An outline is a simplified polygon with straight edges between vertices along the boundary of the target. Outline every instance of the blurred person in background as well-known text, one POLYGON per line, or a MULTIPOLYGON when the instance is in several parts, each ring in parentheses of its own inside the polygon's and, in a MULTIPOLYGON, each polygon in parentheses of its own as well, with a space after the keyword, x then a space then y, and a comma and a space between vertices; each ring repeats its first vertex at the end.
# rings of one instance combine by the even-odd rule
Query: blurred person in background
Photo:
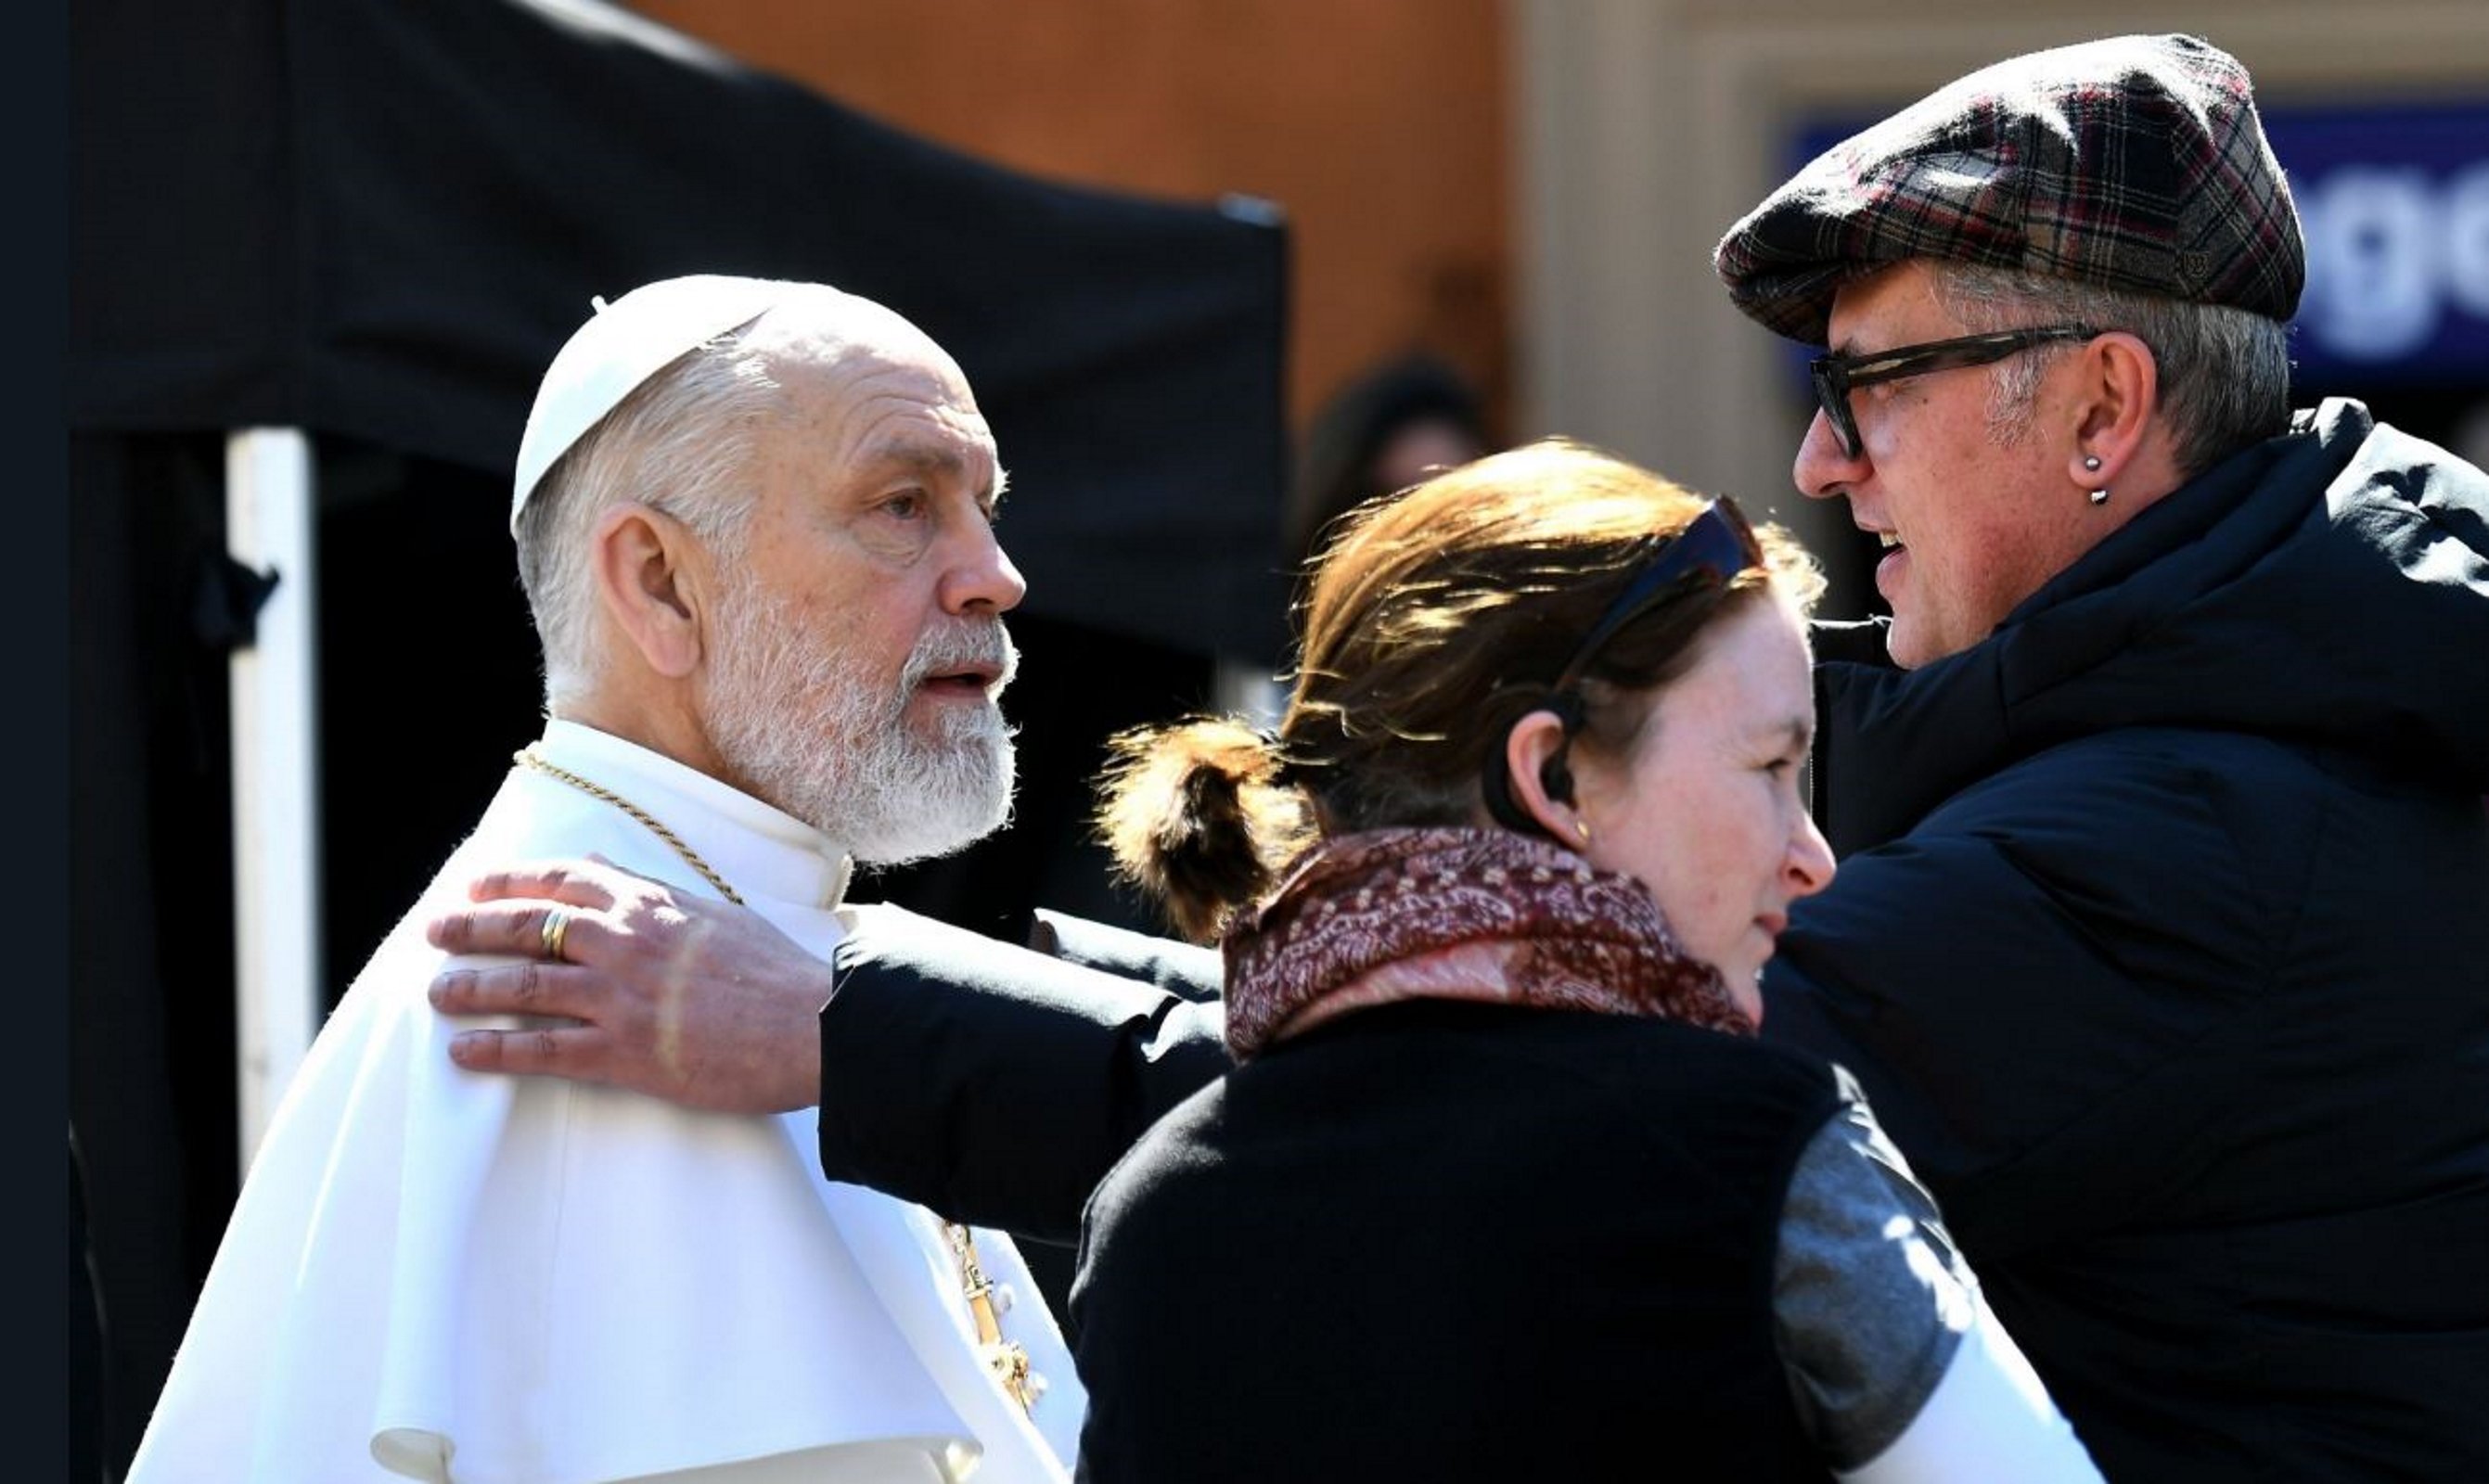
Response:
MULTIPOLYGON (((1771 330, 1823 349, 1794 477, 1808 496, 1838 499, 1889 549, 1876 575, 1891 619, 1817 635, 1816 803, 1842 870, 1828 889, 1795 903, 1761 981, 1765 1035, 1854 1072, 2049 1390, 2110 1478, 2172 1482, 2489 1478, 2489 959, 2479 933, 2489 863, 2489 473, 2341 400, 2291 411, 2287 329, 2305 273, 2300 221, 2238 61, 2196 37, 2146 35, 2040 51, 1971 72, 1825 152, 1728 231, 1713 265, 1736 304, 1771 330)), ((1218 1010, 1101 972, 1069 995, 1037 988, 1069 965, 964 979, 929 956, 829 980, 753 919, 732 917, 633 881, 537 870, 441 928, 451 939, 526 952, 548 904, 618 891, 645 928, 609 937, 555 1002, 590 1022, 575 1048, 484 1034, 452 1048, 465 1066, 663 1082, 639 1022, 649 997, 682 975, 730 987, 733 1006, 677 1033, 741 1047, 758 1022, 791 1043, 818 1028, 821 1155, 828 1171, 1016 1231, 1069 1236, 1087 1191, 1158 1115, 1225 1070, 1218 1010)), ((490 970, 435 991, 468 1008, 515 1004, 517 970, 490 970)), ((1159 967, 1215 976, 1216 961, 1168 952, 1159 967)), ((721 1099, 784 1097, 774 1075, 721 1099)))
POLYGON ((1385 361, 1352 382, 1319 409, 1302 440, 1284 514, 1285 551, 1298 562, 1313 556, 1329 524, 1373 497, 1404 489, 1440 471, 1472 461, 1493 448, 1482 400, 1470 381, 1442 358, 1423 353, 1414 353, 1385 361))

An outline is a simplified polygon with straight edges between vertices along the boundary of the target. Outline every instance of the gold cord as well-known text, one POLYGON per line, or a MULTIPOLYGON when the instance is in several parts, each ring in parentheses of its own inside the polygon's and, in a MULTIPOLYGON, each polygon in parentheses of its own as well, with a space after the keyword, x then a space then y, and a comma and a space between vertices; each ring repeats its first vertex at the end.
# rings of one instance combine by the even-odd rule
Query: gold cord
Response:
POLYGON ((1032 1370, 1024 1346, 1002 1339, 994 1289, 983 1271, 969 1228, 962 1223, 944 1222, 944 1229, 959 1267, 960 1278, 975 1328, 977 1353, 996 1377, 1003 1390, 1029 1413, 1044 1384, 1032 1370))
POLYGON ((619 809, 656 835, 733 905, 746 905, 744 899, 693 849, 657 819, 622 796, 588 780, 555 765, 537 753, 534 743, 513 755, 514 762, 545 774, 619 809))
MULTIPOLYGON (((1043 1383, 1032 1371, 1024 1346, 1002 1339, 994 1288, 982 1270, 968 1226, 946 1221, 943 1228, 958 1264, 961 1284, 975 1328, 977 1353, 996 1377, 1003 1390, 1026 1413, 1031 1412, 1043 1383)), ((745 905, 744 899, 693 849, 651 814, 614 791, 548 761, 532 745, 514 754, 514 762, 558 780, 621 811, 657 836, 732 904, 745 905)))

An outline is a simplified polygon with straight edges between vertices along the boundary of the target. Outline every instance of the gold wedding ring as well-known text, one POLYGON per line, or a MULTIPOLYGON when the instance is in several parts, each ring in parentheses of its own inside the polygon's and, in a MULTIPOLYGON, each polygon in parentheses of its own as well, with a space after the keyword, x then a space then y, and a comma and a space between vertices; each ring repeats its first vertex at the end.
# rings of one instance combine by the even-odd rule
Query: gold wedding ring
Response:
POLYGON ((564 949, 567 929, 570 923, 570 914, 562 907, 555 906, 548 909, 540 928, 541 945, 546 956, 560 962, 565 959, 564 949))

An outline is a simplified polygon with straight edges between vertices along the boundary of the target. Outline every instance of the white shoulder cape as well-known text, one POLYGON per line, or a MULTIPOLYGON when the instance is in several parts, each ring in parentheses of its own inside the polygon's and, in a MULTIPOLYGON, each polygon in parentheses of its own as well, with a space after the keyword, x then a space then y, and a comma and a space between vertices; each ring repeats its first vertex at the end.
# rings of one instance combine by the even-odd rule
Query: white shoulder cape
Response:
MULTIPOLYGON (((976 1233, 987 1272, 1017 1297, 1002 1323, 1048 1384, 1030 1417, 1007 1398, 975 1355, 972 1323, 939 1219, 922 1209, 821 1178, 811 1112, 765 1119, 699 1113, 591 1084, 466 1073, 447 1059, 454 1023, 429 1010, 424 989, 447 959, 423 942, 420 924, 485 866, 589 852, 710 896, 676 853, 621 811, 545 775, 515 770, 470 837, 358 977, 298 1072, 258 1152, 129 1483, 417 1479, 480 1484, 586 1484, 692 1470, 673 1483, 977 1479, 982 1484, 1067 1479, 1086 1401, 1057 1328, 1007 1237, 976 1233)), ((845 857, 802 823, 665 758, 584 728, 556 722, 541 746, 553 760, 619 793, 669 825, 774 925, 824 957, 837 940, 845 857)))

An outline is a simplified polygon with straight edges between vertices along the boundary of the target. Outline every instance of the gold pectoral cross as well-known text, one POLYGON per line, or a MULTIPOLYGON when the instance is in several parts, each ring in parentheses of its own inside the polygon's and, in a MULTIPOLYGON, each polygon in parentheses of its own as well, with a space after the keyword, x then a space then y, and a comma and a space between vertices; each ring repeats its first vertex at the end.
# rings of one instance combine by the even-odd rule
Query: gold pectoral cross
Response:
POLYGON ((969 1229, 961 1223, 946 1223, 945 1229, 959 1265, 960 1278, 975 1330, 978 1356, 995 1375, 1004 1391, 1028 1414, 1044 1385, 1032 1371, 1025 1347, 1002 1337, 994 1288, 978 1260, 969 1229))

